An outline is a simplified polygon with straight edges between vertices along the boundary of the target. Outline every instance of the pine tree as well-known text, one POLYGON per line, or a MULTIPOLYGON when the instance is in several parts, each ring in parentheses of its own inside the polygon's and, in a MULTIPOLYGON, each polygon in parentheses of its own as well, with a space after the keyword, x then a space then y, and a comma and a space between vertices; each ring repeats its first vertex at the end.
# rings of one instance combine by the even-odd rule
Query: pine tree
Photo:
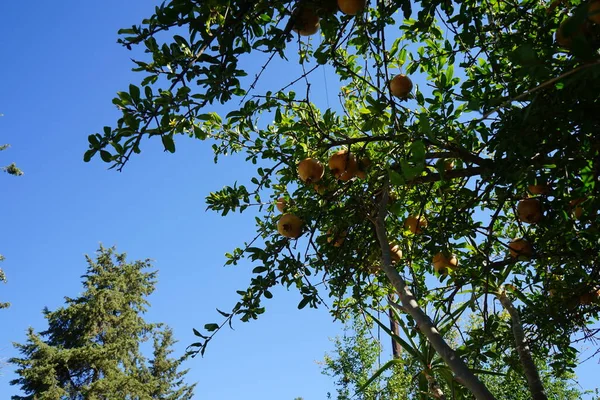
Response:
POLYGON ((176 343, 171 329, 167 328, 155 336, 154 341, 154 357, 151 362, 150 367, 150 372, 154 380, 154 388, 152 392, 152 398, 164 400, 185 400, 193 398, 193 391, 195 384, 191 386, 185 385, 183 379, 188 370, 177 371, 184 358, 175 359, 168 356, 174 351, 170 348, 176 343))
POLYGON ((45 317, 48 321, 48 329, 38 334, 30 328, 26 344, 15 344, 22 354, 22 358, 13 358, 9 361, 17 366, 16 372, 20 377, 10 382, 14 385, 20 385, 26 396, 13 396, 12 399, 38 399, 188 399, 194 387, 183 384, 183 377, 187 371, 178 372, 177 368, 182 360, 169 359, 170 347, 174 342, 170 329, 162 330, 162 325, 145 322, 142 316, 149 304, 145 298, 155 290, 156 272, 145 272, 151 265, 149 260, 127 263, 125 254, 117 254, 114 248, 107 249, 101 246, 94 261, 86 256, 88 266, 87 273, 83 277, 84 292, 77 298, 65 298, 66 305, 55 311, 44 310, 45 317), (149 362, 140 351, 140 343, 153 338, 163 337, 155 342, 155 362, 149 362), (159 370, 155 368, 156 361, 163 367, 159 370))

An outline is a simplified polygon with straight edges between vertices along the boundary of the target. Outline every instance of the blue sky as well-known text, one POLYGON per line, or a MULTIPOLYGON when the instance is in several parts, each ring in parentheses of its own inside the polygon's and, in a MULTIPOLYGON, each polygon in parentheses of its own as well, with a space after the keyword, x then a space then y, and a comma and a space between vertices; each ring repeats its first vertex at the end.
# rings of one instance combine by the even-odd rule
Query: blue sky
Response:
MULTIPOLYGON (((94 252, 100 242, 128 253, 129 259, 152 258, 159 271, 159 283, 146 319, 168 323, 174 330, 180 352, 195 340, 191 328, 220 320, 215 308, 226 310, 238 301, 234 290, 246 289, 252 265, 224 268, 224 254, 255 236, 252 213, 224 218, 205 210, 204 198, 210 192, 247 177, 249 171, 238 158, 225 159, 216 167, 209 145, 191 140, 180 141, 176 155, 167 155, 151 143, 119 174, 101 162, 83 163, 82 156, 87 147, 87 135, 113 123, 119 115, 110 101, 116 92, 139 78, 129 70, 131 53, 116 44, 117 29, 137 23, 154 9, 147 0, 98 2, 38 2, 35 6, 17 2, 0 3, 0 33, 3 55, 0 67, 0 142, 12 144, 1 156, 1 165, 16 161, 26 174, 20 178, 1 175, 2 215, 0 234, 1 251, 7 259, 3 264, 9 283, 0 287, 0 298, 13 304, 0 314, 0 359, 16 355, 10 342, 24 340, 28 325, 39 331, 47 327, 40 311, 46 306, 53 310, 63 304, 63 296, 76 296, 81 290, 80 277, 86 269, 84 254, 94 252)), ((333 386, 330 379, 322 375, 316 363, 331 346, 328 338, 340 332, 324 310, 296 310, 300 295, 278 288, 260 321, 234 324, 236 331, 221 331, 204 356, 190 361, 189 381, 198 381, 197 397, 208 399, 260 398, 265 399, 322 399, 333 386)), ((7 383, 15 377, 6 365, 0 377, 0 399, 18 392, 7 383)))
MULTIPOLYGON (((0 155, 0 166, 16 161, 26 174, 20 178, 1 176, 2 216, 0 224, 0 252, 8 258, 2 265, 10 282, 0 287, 0 301, 10 301, 13 307, 0 313, 0 359, 16 355, 11 342, 23 342, 28 325, 40 331, 47 327, 40 311, 46 306, 53 310, 62 305, 64 296, 76 296, 81 290, 80 276, 85 272, 84 254, 92 254, 100 243, 128 253, 130 260, 153 258, 160 277, 147 320, 169 324, 174 330, 180 352, 195 339, 190 329, 220 320, 215 308, 226 310, 238 300, 234 290, 246 289, 252 265, 223 268, 224 254, 254 236, 253 212, 224 217, 205 211, 204 197, 210 192, 237 181, 246 182, 249 172, 241 157, 225 158, 218 166, 213 164, 213 154, 208 144, 180 138, 175 156, 161 152, 158 141, 145 144, 141 153, 119 174, 97 160, 85 165, 81 159, 87 147, 87 135, 114 123, 119 114, 110 101, 116 92, 141 79, 130 71, 132 53, 116 44, 117 29, 130 26, 150 14, 155 3, 142 0, 87 2, 69 0, 60 2, 1 2, 0 7, 0 33, 3 61, 0 66, 0 140, 13 146, 0 155)), ((321 375, 317 363, 332 346, 328 339, 341 331, 324 310, 296 310, 300 295, 278 287, 259 321, 235 324, 236 331, 221 331, 203 357, 189 361, 188 381, 198 381, 197 398, 214 399, 260 398, 264 400, 280 400, 303 396, 306 400, 324 399, 333 386, 331 379, 321 375)), ((314 76, 313 89, 323 103, 337 104, 333 79, 326 80, 320 71, 314 76), (323 87, 330 85, 327 98, 323 87)), ((271 86, 277 89, 297 76, 298 69, 274 64, 265 76, 271 86)), ((0 399, 18 392, 7 383, 14 378, 9 365, 4 367, 0 379, 0 399)), ((594 360, 579 371, 584 388, 595 387, 592 375, 597 366, 594 360)), ((249 58, 251 69, 259 65, 249 58)))

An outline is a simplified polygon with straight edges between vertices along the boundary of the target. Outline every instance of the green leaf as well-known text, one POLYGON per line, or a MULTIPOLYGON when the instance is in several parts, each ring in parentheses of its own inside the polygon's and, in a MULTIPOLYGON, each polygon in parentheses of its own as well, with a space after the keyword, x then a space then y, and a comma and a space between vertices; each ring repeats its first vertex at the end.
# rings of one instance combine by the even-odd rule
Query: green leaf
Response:
POLYGON ((112 157, 110 153, 109 152, 105 150, 101 150, 100 153, 101 158, 104 162, 108 162, 107 163, 112 161, 112 157))
POLYGON ((205 324, 204 329, 210 332, 215 331, 219 328, 219 325, 215 323, 208 323, 210 324, 205 324))
POLYGON ((384 324, 372 314, 368 312, 366 312, 380 328, 384 330, 395 342, 399 343, 406 352, 416 359, 421 360, 422 363, 425 363, 425 358, 423 354, 416 347, 412 346, 407 342, 391 331, 388 326, 384 324))
POLYGON ((298 305, 298 309, 302 309, 309 303, 310 299, 310 297, 304 297, 300 302, 298 305))
POLYGON ((411 146, 412 160, 416 163, 424 162, 425 158, 426 151, 426 147, 424 143, 419 140, 412 143, 411 146))
POLYGON ((175 153, 175 145, 174 140, 172 135, 163 135, 161 138, 165 149, 171 153, 175 153))
POLYGON ((194 335, 195 335, 204 339, 207 339, 208 337, 202 334, 197 330, 194 327, 193 330, 194 335))
POLYGON ((140 88, 132 84, 130 84, 129 87, 129 93, 131 97, 134 102, 139 102, 140 100, 140 88))
POLYGON ((97 150, 93 149, 89 150, 84 153, 84 158, 83 156, 84 162, 89 162, 94 155, 96 154, 97 150))
POLYGON ((423 135, 427 136, 431 134, 431 127, 429 119, 427 115, 423 113, 419 117, 419 124, 421 132, 423 135))
POLYGON ((357 393, 357 394, 362 392, 374 381, 383 373, 387 370, 395 365, 403 365, 404 361, 401 359, 393 359, 387 362, 380 368, 362 385, 358 388, 357 393))
POLYGON ((218 308, 216 309, 218 313, 219 313, 223 316, 227 318, 231 316, 231 314, 229 313, 224 312, 220 310, 218 308))
POLYGON ((406 182, 404 178, 400 174, 393 170, 389 170, 389 172, 390 180, 393 185, 400 186, 405 184, 406 182))

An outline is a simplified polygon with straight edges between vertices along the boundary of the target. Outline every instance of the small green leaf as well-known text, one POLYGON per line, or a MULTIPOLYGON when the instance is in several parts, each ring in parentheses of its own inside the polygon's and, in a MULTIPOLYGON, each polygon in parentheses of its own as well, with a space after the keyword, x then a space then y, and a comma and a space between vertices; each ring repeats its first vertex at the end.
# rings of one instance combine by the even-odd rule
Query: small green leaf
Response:
POLYGON ((90 150, 89 150, 84 153, 84 158, 83 156, 84 162, 89 162, 93 156, 94 156, 97 151, 98 150, 92 149, 90 150))
POLYGON ((208 339, 208 337, 202 334, 197 330, 194 328, 193 327, 193 332, 195 335, 204 339, 208 339))
POLYGON ((219 325, 215 323, 209 323, 204 326, 204 329, 210 332, 215 331, 219 328, 219 325))
POLYGON ((393 185, 400 186, 405 184, 406 182, 404 178, 400 174, 393 170, 389 170, 390 180, 393 185))
POLYGON ((132 84, 130 84, 129 87, 129 93, 131 97, 134 102, 139 102, 140 98, 140 88, 132 84))
POLYGON ((309 303, 310 299, 309 297, 304 297, 298 305, 298 309, 302 309, 309 303))
POLYGON ((424 161, 426 152, 426 148, 425 144, 421 141, 416 141, 411 144, 411 148, 412 158, 415 163, 422 162, 424 161))
POLYGON ((169 151, 170 153, 174 153, 175 151, 175 145, 174 140, 172 135, 164 135, 160 138, 162 138, 162 142, 164 146, 165 150, 169 151))
POLYGON ((219 313, 223 316, 227 318, 231 316, 231 314, 229 313, 224 312, 220 310, 218 308, 216 309, 218 313, 219 313))
POLYGON ((422 133, 427 136, 431 133, 431 126, 428 118, 426 114, 421 114, 419 118, 419 122, 420 128, 422 133))
POLYGON ((112 161, 112 157, 110 153, 109 152, 105 150, 101 150, 100 153, 101 158, 104 162, 108 162, 107 163, 112 161))

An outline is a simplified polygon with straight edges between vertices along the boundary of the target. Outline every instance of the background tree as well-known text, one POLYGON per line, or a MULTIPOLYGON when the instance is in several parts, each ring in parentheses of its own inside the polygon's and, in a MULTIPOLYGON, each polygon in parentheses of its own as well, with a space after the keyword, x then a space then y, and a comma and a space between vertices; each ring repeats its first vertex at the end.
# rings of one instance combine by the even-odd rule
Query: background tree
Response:
POLYGON ((535 363, 544 360, 558 376, 578 364, 575 343, 595 340, 600 329, 592 324, 600 314, 598 221, 600 161, 598 98, 600 86, 598 1, 552 2, 424 1, 343 0, 333 1, 210 1, 172 0, 158 7, 141 25, 122 30, 121 43, 129 48, 140 44, 150 56, 136 62, 135 70, 142 73, 141 87, 133 84, 112 101, 123 113, 115 125, 89 137, 88 161, 96 154, 120 171, 148 138, 160 138, 166 152, 175 152, 175 139, 181 134, 212 142, 216 158, 241 151, 257 168, 248 185, 236 184, 210 194, 207 207, 223 214, 257 205, 257 237, 229 254, 227 263, 235 265, 245 258, 257 264, 249 286, 223 322, 206 324, 197 351, 203 353, 215 333, 235 316, 246 322, 264 313, 263 299, 272 297, 273 285, 296 286, 302 297, 298 307, 318 307, 326 296, 333 298, 332 314, 337 318, 348 296, 356 300, 354 307, 381 309, 380 300, 395 292, 407 327, 421 332, 452 372, 454 380, 480 400, 494 397, 474 372, 496 355, 479 350, 493 342, 519 359, 515 372, 524 375, 533 399, 548 398, 535 363), (450 347, 432 321, 451 317, 455 300, 464 300, 471 312, 484 318, 482 327, 458 332, 464 339, 459 351, 450 347), (312 101, 311 82, 320 66, 328 64, 340 83, 340 107, 320 108, 312 101), (251 93, 275 57, 299 62, 302 71, 284 87, 251 93), (242 61, 248 53, 266 58, 251 80, 242 61), (234 108, 223 117, 207 108, 217 101, 234 108), (510 313, 509 329, 496 330, 503 307, 510 313), (296 39, 295 32, 302 36, 319 33, 321 40, 296 39), (423 311, 430 304, 437 315, 432 318, 423 311), (276 202, 285 213, 282 217, 274 213, 276 202), (164 32, 179 27, 170 38, 164 32))
POLYGON ((412 378, 407 368, 400 364, 395 365, 362 390, 367 383, 381 366, 381 359, 383 352, 382 344, 372 332, 373 325, 365 321, 362 316, 356 315, 345 323, 343 336, 333 339, 335 348, 332 353, 326 355, 322 366, 322 373, 336 379, 337 393, 336 399, 341 400, 355 399, 362 400, 406 399, 411 390, 411 382, 412 378))
POLYGON ((171 348, 176 342, 173 337, 173 333, 170 328, 166 328, 160 332, 157 332, 154 339, 154 349, 153 358, 150 362, 150 372, 155 386, 151 393, 151 398, 165 400, 184 400, 193 398, 193 392, 195 385, 186 385, 184 381, 185 376, 189 370, 179 371, 180 364, 185 359, 182 357, 177 359, 168 357, 173 351, 171 348))
MULTIPOLYGON (((410 342, 403 342, 404 347, 399 362, 390 363, 388 353, 377 337, 388 337, 382 329, 376 325, 367 323, 362 315, 345 321, 343 337, 334 338, 335 350, 326 356, 323 365, 323 373, 336 379, 338 394, 336 398, 340 400, 353 398, 368 400, 453 398, 453 388, 445 382, 442 375, 433 368, 427 372, 414 361, 427 355, 419 351, 419 346, 412 348, 410 342), (427 373, 439 380, 438 394, 429 387, 427 379, 422 379, 427 373), (369 385, 368 381, 380 373, 369 385)), ((483 367, 488 371, 493 371, 493 374, 483 374, 482 379, 496 397, 501 399, 522 400, 530 399, 531 396, 523 376, 510 366, 517 365, 512 354, 506 353, 499 357, 494 357, 483 367)), ((549 398, 554 399, 576 400, 591 392, 582 393, 575 385, 576 377, 573 373, 566 373, 560 377, 554 377, 550 367, 538 362, 538 368, 549 398)), ((460 347, 460 339, 455 329, 446 333, 445 337, 453 346, 460 347)), ((493 344, 481 351, 492 353, 499 350, 493 344)), ((482 319, 472 319, 469 323, 475 327, 482 325, 482 319)), ((509 319, 508 314, 503 314, 503 318, 507 323, 509 319)), ((423 337, 420 343, 427 344, 423 337)))
POLYGON ((84 292, 78 298, 66 298, 66 306, 53 311, 43 310, 50 327, 39 334, 29 328, 27 343, 16 345, 23 357, 8 360, 17 366, 16 372, 20 377, 10 382, 21 387, 26 396, 13 396, 13 399, 106 399, 126 398, 137 399, 191 399, 194 385, 188 386, 182 381, 186 371, 177 371, 183 359, 171 359, 169 347, 174 343, 170 329, 161 330, 161 324, 146 323, 142 317, 148 305, 146 298, 154 291, 156 272, 145 272, 151 265, 149 260, 127 263, 125 254, 116 253, 114 248, 100 247, 95 261, 86 256, 88 264, 87 272, 83 277, 84 292), (149 363, 140 350, 140 343, 154 336, 154 357, 149 363))

